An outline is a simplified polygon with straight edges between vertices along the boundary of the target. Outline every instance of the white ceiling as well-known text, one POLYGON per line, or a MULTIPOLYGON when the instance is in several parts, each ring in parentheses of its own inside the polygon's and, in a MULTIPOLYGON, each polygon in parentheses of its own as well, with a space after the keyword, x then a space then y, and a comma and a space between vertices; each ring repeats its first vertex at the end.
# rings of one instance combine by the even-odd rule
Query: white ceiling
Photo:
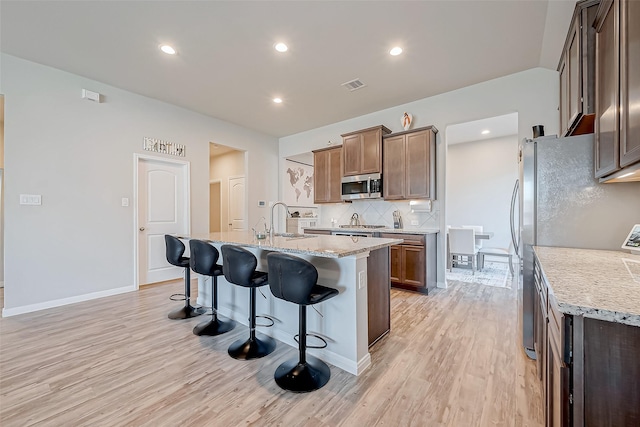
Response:
POLYGON ((562 0, 380 1, 217 2, 213 1, 2 1, 0 23, 0 48, 3 52, 67 71, 278 137, 322 126, 535 67, 556 68, 575 2, 562 0), (339 85, 358 77, 368 86, 351 93, 339 85), (172 44, 179 52, 173 57, 161 53, 157 47, 162 43, 172 44), (291 48, 286 54, 278 54, 272 46, 282 40, 291 48), (404 53, 396 58, 387 53, 395 44, 404 47, 404 53), (277 95, 285 101, 278 106, 270 100, 277 95))
POLYGON ((494 117, 448 126, 446 130, 446 140, 448 145, 490 139, 494 139, 507 136, 517 135, 518 131, 518 113, 512 113, 510 114, 494 117), (488 134, 482 134, 482 130, 489 130, 488 134))

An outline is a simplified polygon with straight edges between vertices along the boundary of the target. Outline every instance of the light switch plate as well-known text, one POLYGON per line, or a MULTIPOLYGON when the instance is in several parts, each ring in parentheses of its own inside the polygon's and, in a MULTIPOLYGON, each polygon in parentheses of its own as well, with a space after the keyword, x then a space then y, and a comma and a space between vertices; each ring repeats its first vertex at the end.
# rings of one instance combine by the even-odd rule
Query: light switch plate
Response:
POLYGON ((19 201, 20 205, 41 205, 41 195, 21 194, 20 193, 20 197, 19 201))
POLYGON ((417 226, 419 225, 419 221, 417 220, 411 220, 411 225, 413 226, 417 226))

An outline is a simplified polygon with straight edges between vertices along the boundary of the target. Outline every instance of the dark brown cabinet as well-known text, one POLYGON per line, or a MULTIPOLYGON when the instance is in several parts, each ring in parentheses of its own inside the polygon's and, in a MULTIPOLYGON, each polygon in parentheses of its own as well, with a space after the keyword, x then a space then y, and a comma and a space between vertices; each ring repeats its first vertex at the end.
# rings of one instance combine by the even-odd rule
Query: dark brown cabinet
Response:
POLYGON ((435 199, 435 137, 437 130, 433 125, 418 129, 385 136, 383 140, 383 198, 387 200, 420 199, 435 199))
POLYGON ((536 257, 534 268, 538 306, 534 311, 534 336, 539 378, 542 382, 545 407, 545 425, 549 427, 570 426, 578 427, 597 426, 636 427, 640 419, 640 387, 637 382, 640 377, 640 363, 637 356, 640 352, 640 327, 609 321, 562 313, 553 292, 544 276, 543 270, 536 257))
POLYGON ((402 244, 391 246, 390 254, 391 286, 416 291, 427 294, 429 290, 434 288, 436 284, 436 234, 429 234, 425 235, 419 234, 381 233, 379 237, 401 239, 405 240, 402 244))
POLYGON ((343 139, 342 151, 343 163, 343 175, 348 176, 377 173, 382 173, 382 167, 381 163, 382 153, 382 136, 392 132, 384 126, 378 126, 342 135, 343 139))
POLYGON ((560 78, 560 130, 562 135, 578 135, 593 132, 593 128, 595 105, 594 101, 595 79, 595 30, 592 26, 600 0, 585 0, 577 3, 575 9, 558 67, 560 78))
POLYGON ((341 202, 342 155, 342 147, 335 147, 313 151, 314 157, 314 203, 318 204, 325 203, 336 203, 341 202))
POLYGON ((640 102, 640 49, 640 3, 627 0, 603 0, 599 7, 595 21, 596 37, 596 64, 595 153, 595 176, 603 181, 629 180, 640 181, 640 109, 634 107, 640 102))

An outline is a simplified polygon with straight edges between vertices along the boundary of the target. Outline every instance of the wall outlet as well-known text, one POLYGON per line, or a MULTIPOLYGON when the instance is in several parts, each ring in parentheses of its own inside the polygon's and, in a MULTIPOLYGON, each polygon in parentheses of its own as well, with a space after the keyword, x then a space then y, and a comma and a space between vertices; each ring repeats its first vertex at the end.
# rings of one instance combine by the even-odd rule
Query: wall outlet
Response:
POLYGON ((366 283, 366 272, 364 271, 360 271, 358 275, 358 289, 362 289, 365 287, 366 283))
POLYGON ((262 208, 266 207, 266 201, 260 200, 258 202, 258 207, 262 208))
POLYGON ((128 207, 129 205, 129 198, 122 198, 121 202, 121 206, 124 207, 128 207))
POLYGON ((417 220, 411 220, 411 225, 413 226, 417 226, 419 225, 419 221, 417 220))

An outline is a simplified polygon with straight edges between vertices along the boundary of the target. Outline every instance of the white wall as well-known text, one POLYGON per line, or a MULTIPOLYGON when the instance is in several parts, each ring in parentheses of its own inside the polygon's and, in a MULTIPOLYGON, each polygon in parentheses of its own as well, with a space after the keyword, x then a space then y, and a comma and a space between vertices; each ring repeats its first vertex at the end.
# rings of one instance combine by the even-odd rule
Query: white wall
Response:
POLYGON ((482 242, 484 246, 508 248, 511 241, 510 224, 510 204, 513 187, 518 175, 518 165, 517 160, 518 140, 516 135, 506 137, 449 145, 447 155, 447 224, 452 226, 469 225, 482 225, 485 231, 491 231, 495 233, 491 240, 482 242))
MULTIPOLYGON (((558 133, 558 72, 540 68, 536 68, 421 100, 387 109, 286 137, 280 139, 280 161, 289 156, 304 152, 326 147, 328 140, 340 145, 341 134, 381 124, 396 132, 401 130, 401 118, 404 110, 413 114, 413 129, 432 124, 440 131, 437 136, 437 206, 440 229, 444 231, 446 214, 444 201, 447 151, 445 140, 446 127, 451 125, 515 112, 519 113, 518 138, 531 137, 533 124, 544 124, 547 135, 558 133)), ((445 259, 444 254, 444 240, 440 232, 438 242, 438 281, 440 286, 444 286, 445 259)), ((447 66, 436 61, 433 66, 447 66)), ((424 78, 429 78, 427 71, 424 78)))
MULTIPOLYGON (((229 176, 241 176, 245 174, 245 152, 239 151, 230 151, 219 156, 211 157, 210 166, 210 180, 220 180, 220 217, 221 231, 227 231, 229 220, 229 176)), ((257 205, 257 202, 252 205, 257 205)))
POLYGON ((276 198, 277 166, 277 139, 250 130, 72 74, 2 54, 0 90, 5 96, 5 314, 13 314, 123 290, 134 287, 134 246, 133 153, 147 153, 141 149, 144 136, 186 144, 186 160, 191 162, 191 233, 209 233, 209 140, 248 152, 248 186, 249 220, 254 222, 263 214, 256 209, 257 199, 276 198), (42 195, 42 206, 19 206, 18 202, 21 193, 42 195), (100 104, 81 99, 81 88, 101 92, 105 101, 100 104), (122 196, 132 199, 129 207, 120 206, 122 196))

